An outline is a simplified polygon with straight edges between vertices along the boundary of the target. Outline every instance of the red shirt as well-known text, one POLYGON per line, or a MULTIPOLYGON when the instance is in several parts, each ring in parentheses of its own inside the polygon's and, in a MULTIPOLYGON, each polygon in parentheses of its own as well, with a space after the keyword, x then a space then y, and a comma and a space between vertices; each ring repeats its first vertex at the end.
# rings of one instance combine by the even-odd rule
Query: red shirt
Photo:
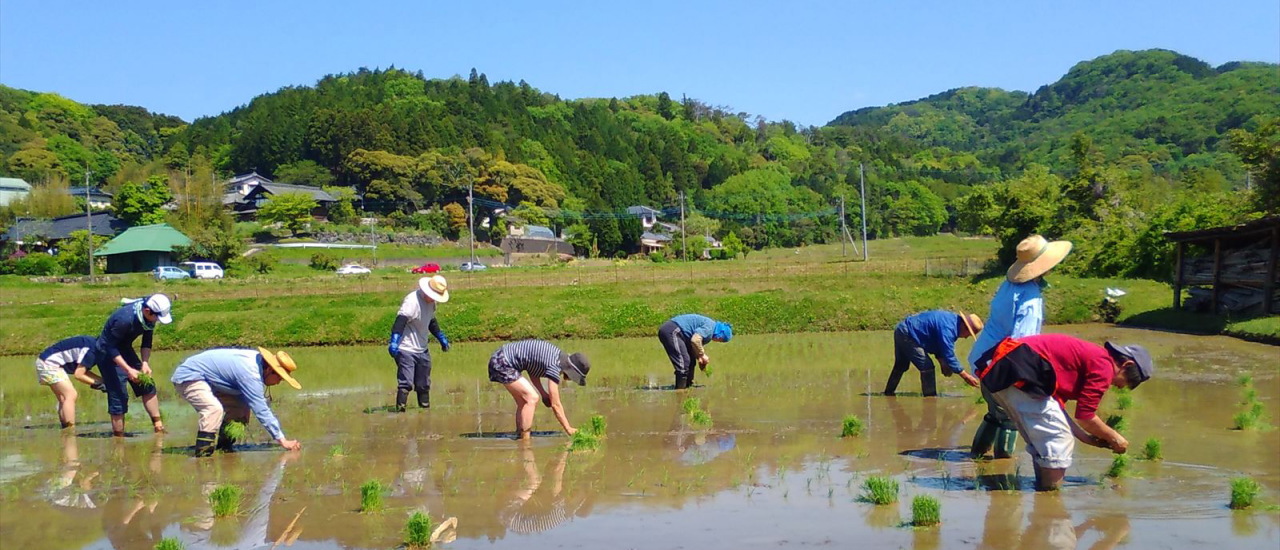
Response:
POLYGON ((1076 400, 1075 419, 1087 420, 1095 417, 1097 409, 1115 374, 1115 364, 1107 350, 1102 346, 1073 337, 1060 334, 1044 334, 1016 339, 1026 345, 1051 364, 1056 375, 1054 397, 1062 401, 1076 400))

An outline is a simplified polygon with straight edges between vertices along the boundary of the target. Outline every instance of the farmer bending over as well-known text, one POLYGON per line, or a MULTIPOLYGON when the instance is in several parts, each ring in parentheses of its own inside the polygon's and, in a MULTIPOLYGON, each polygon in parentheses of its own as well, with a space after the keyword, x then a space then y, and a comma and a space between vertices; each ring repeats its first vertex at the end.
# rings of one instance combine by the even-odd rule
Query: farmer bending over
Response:
POLYGON ((275 355, 262 347, 257 349, 215 348, 188 357, 176 369, 171 379, 178 394, 194 407, 199 417, 194 456, 209 456, 216 450, 230 451, 234 442, 218 434, 227 421, 247 423, 252 412, 274 440, 287 450, 298 450, 301 446, 298 441, 287 439, 270 407, 265 387, 277 385, 283 380, 296 389, 301 389, 300 384, 290 375, 298 368, 291 357, 282 351, 275 355))
POLYGON ((727 342, 732 338, 732 327, 729 323, 720 322, 705 316, 694 314, 683 314, 672 318, 659 327, 658 336, 674 368, 676 389, 685 389, 693 385, 695 363, 705 371, 710 361, 704 346, 712 341, 727 342))
POLYGON ((955 354, 955 343, 957 339, 973 336, 984 327, 978 315, 938 310, 932 310, 910 316, 898 324, 894 333, 895 362, 885 386, 884 395, 894 396, 900 380, 912 364, 919 370, 923 397, 933 397, 937 395, 935 365, 929 354, 936 356, 944 365, 944 377, 956 373, 970 386, 979 387, 978 379, 965 371, 955 354))
POLYGON ((567 354, 549 342, 532 339, 504 344, 491 357, 488 367, 490 381, 503 384, 515 401, 516 432, 520 440, 529 439, 536 405, 539 400, 553 411, 556 418, 567 434, 572 435, 578 431, 570 425, 560 399, 561 375, 585 387, 590 367, 588 360, 582 353, 567 354), (521 372, 527 373, 528 379, 521 377, 521 372), (547 380, 545 389, 541 379, 547 380))
POLYGON ((57 413, 63 429, 74 427, 76 420, 76 411, 75 406, 78 394, 69 378, 74 378, 93 389, 106 392, 101 377, 89 371, 96 363, 96 339, 91 336, 75 336, 60 341, 50 346, 40 353, 35 363, 39 383, 50 387, 57 400, 57 413))
POLYGON ((1096 411, 1109 386, 1135 388, 1153 375, 1154 365, 1146 349, 1138 345, 1120 346, 1107 342, 1104 347, 1066 335, 1046 334, 1017 339, 1005 339, 990 353, 979 360, 979 374, 983 386, 1009 415, 1026 441, 1028 453, 1033 457, 1037 490, 1053 490, 1059 486, 1071 462, 1076 438, 1092 446, 1107 448, 1118 454, 1126 453, 1128 441, 1096 416, 1096 411), (1066 400, 1076 400, 1074 422, 1065 414, 1066 400))
POLYGON ((149 360, 152 351, 153 333, 156 323, 167 324, 172 323, 171 302, 165 294, 155 294, 145 298, 124 304, 109 317, 98 339, 96 352, 98 365, 106 391, 113 436, 124 437, 124 417, 128 409, 128 395, 124 384, 131 386, 135 396, 140 398, 153 423, 153 429, 157 434, 164 431, 154 384, 144 385, 138 380, 141 374, 152 375, 149 360), (139 352, 135 353, 132 347, 134 342, 140 335, 142 339, 139 352))
POLYGON ((443 352, 449 351, 450 345, 448 338, 440 328, 435 315, 436 304, 449 301, 447 282, 443 276, 436 275, 419 279, 418 289, 405 296, 392 328, 388 351, 397 364, 397 380, 396 411, 405 412, 408 393, 411 389, 416 392, 419 408, 429 408, 432 363, 428 348, 428 333, 435 336, 443 352))

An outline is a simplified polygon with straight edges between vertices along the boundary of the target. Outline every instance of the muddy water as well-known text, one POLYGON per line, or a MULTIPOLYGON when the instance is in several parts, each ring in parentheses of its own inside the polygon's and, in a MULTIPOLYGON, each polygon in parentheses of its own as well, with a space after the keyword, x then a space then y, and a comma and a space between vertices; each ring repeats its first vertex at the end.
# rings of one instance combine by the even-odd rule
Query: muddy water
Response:
MULTIPOLYGON (((1128 435, 1136 450, 1148 436, 1163 439, 1165 462, 1135 462, 1130 478, 1099 482, 1112 457, 1105 451, 1079 445, 1067 488, 1055 495, 1032 493, 1028 458, 974 464, 963 453, 984 410, 956 378, 941 379, 944 398, 867 396, 881 388, 892 350, 889 333, 819 334, 744 337, 711 346, 713 374, 688 393, 662 390, 671 377, 657 341, 623 340, 569 343, 595 358, 590 385, 564 390, 569 418, 581 426, 592 413, 608 418, 608 435, 598 452, 568 452, 565 436, 538 437, 529 446, 491 435, 512 429, 510 397, 485 379, 485 360, 493 345, 458 345, 448 354, 437 353, 431 411, 388 413, 395 370, 381 348, 297 349, 304 391, 275 389, 276 410, 288 435, 304 442, 301 453, 285 453, 266 445, 243 445, 240 452, 197 461, 181 454, 194 440, 194 414, 162 384, 168 436, 141 433, 125 440, 95 437, 106 431, 103 399, 82 389, 80 438, 59 435, 48 391, 35 385, 29 358, 0 357, 0 546, 7 548, 150 548, 162 537, 182 538, 189 548, 255 548, 292 540, 294 548, 391 548, 401 544, 404 520, 415 509, 460 521, 451 548, 753 548, 821 545, 932 548, 1156 548, 1276 548, 1280 543, 1280 514, 1273 511, 1232 512, 1226 508, 1229 478, 1248 474, 1263 483, 1266 503, 1280 503, 1280 431, 1240 432, 1228 430, 1241 395, 1235 378, 1248 372, 1271 415, 1280 417, 1280 349, 1226 339, 1096 327, 1062 328, 1094 340, 1112 338, 1148 344, 1157 358, 1159 378, 1135 392, 1128 435), (892 475, 902 486, 900 503, 882 508, 859 501, 860 485, 870 475, 892 475), (239 516, 213 520, 204 494, 222 482, 245 490, 239 516), (908 529, 911 496, 931 494, 941 498, 943 525, 932 529, 908 529), (382 512, 359 514, 360 485, 374 478, 390 486, 382 512), (689 396, 698 397, 714 422, 708 427, 691 426, 680 405, 689 396), (856 413, 868 426, 861 438, 838 439, 841 417, 856 413)), ((155 361, 164 379, 181 353, 160 353, 155 361)), ((149 431, 139 404, 134 403, 129 430, 149 431)), ((558 430, 548 410, 537 411, 537 429, 558 430)), ((254 422, 249 437, 260 444, 267 436, 254 422)), ((918 382, 909 373, 901 390, 916 391, 918 382)), ((1102 410, 1116 410, 1111 397, 1102 410)))

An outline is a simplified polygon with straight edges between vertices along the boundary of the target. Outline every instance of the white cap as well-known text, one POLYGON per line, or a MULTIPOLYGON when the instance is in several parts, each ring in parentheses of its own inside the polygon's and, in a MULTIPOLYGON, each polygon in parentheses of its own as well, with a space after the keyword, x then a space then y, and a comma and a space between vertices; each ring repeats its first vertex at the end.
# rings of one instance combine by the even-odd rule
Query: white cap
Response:
POLYGON ((171 303, 169 298, 163 294, 154 294, 148 298, 144 303, 145 306, 158 316, 159 323, 168 324, 172 322, 171 309, 171 303))

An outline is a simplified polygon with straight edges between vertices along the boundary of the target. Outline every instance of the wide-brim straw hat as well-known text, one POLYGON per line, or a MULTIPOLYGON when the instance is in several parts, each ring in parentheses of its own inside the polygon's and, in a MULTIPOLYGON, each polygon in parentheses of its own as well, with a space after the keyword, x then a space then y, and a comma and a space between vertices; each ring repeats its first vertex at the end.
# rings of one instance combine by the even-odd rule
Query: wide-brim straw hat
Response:
POLYGON ((978 315, 970 313, 966 313, 962 311, 958 311, 959 316, 968 329, 970 335, 976 337, 983 330, 984 326, 982 319, 978 315))
POLYGON ((1007 279, 1014 283, 1022 283, 1032 280, 1045 274, 1064 259, 1072 249, 1072 243, 1068 241, 1048 241, 1040 235, 1033 235, 1019 242, 1016 249, 1016 260, 1007 273, 1007 279))
POLYGON ((301 386, 298 381, 291 376, 291 373, 297 369, 297 365, 287 353, 283 351, 277 353, 273 353, 262 347, 258 347, 257 349, 269 366, 286 382, 294 388, 300 390, 301 386))
POLYGON ((429 277, 424 277, 419 279, 418 284, 420 290, 434 301, 440 303, 446 303, 449 299, 449 294, 447 281, 444 276, 437 275, 429 277))

